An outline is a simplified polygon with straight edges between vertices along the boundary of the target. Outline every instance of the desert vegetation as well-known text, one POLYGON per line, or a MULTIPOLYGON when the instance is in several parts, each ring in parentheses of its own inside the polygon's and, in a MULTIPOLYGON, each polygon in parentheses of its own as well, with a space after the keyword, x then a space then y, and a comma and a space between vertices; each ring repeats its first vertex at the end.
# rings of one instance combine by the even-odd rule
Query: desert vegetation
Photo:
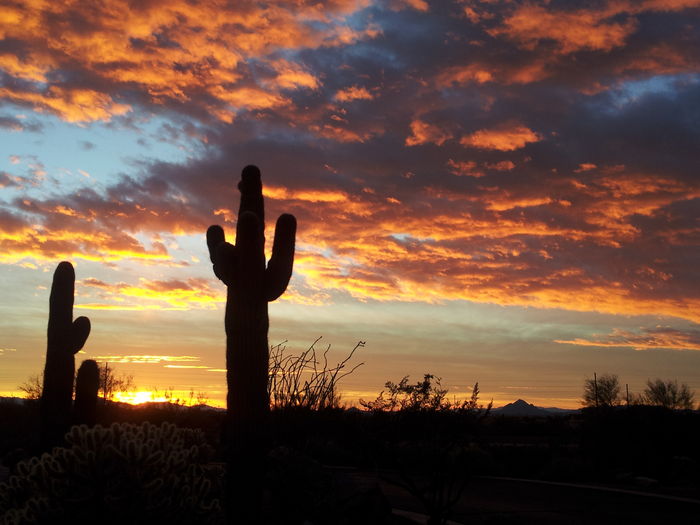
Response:
POLYGON ((695 394, 686 383, 680 383, 676 380, 666 380, 659 378, 647 380, 646 386, 640 394, 630 393, 626 384, 624 400, 621 393, 622 389, 618 376, 614 374, 604 374, 598 377, 595 373, 594 377, 585 379, 582 403, 583 407, 608 408, 620 406, 623 402, 627 405, 637 405, 656 406, 674 410, 692 410, 695 406, 695 394))
POLYGON ((365 363, 349 364, 358 349, 365 346, 365 342, 359 341, 346 357, 334 365, 328 363, 329 343, 322 352, 316 348, 322 337, 319 337, 304 351, 297 355, 289 353, 284 342, 270 347, 269 360, 268 398, 271 408, 275 410, 294 409, 319 410, 340 407, 341 396, 338 389, 339 382, 346 376, 353 372, 365 363))

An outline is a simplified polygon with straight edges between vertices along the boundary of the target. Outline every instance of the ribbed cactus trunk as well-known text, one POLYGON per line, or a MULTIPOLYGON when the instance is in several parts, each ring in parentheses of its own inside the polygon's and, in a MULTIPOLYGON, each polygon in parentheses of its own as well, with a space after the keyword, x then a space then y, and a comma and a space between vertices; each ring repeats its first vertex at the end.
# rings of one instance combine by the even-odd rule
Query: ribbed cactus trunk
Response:
POLYGON ((260 172, 256 166, 248 166, 243 170, 238 187, 241 193, 235 245, 225 242, 224 230, 218 226, 209 227, 207 241, 215 274, 228 286, 225 325, 227 339, 226 352, 228 389, 227 400, 227 516, 229 523, 261 523, 267 444, 267 416, 270 408, 267 391, 269 350, 267 337, 269 325, 268 302, 277 299, 285 290, 292 273, 296 225, 295 217, 284 214, 277 221, 271 259, 267 265, 265 260, 264 209, 260 172))
POLYGON ((89 426, 95 425, 97 418, 97 402, 99 386, 100 381, 98 364, 93 360, 86 360, 82 362, 77 374, 75 389, 74 420, 74 424, 85 424, 89 426))
POLYGON ((73 311, 75 274, 72 264, 64 261, 59 264, 54 273, 50 296, 49 317, 47 336, 47 348, 42 395, 40 401, 41 431, 40 429, 41 446, 45 450, 62 443, 65 434, 71 425, 72 411, 73 383, 75 372, 74 356, 84 345, 90 332, 90 320, 86 317, 80 317, 72 321, 73 311))

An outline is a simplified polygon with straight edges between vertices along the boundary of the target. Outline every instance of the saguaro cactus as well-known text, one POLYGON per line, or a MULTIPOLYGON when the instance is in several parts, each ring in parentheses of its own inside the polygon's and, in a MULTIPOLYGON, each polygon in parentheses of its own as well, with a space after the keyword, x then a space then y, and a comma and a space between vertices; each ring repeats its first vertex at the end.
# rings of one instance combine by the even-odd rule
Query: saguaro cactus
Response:
POLYGON ((239 520, 242 524, 259 522, 262 502, 265 456, 265 429, 269 403, 267 391, 269 350, 267 337, 269 325, 268 302, 276 299, 285 291, 292 273, 294 254, 296 218, 286 213, 277 220, 271 258, 267 264, 265 260, 264 209, 260 171, 256 166, 248 166, 243 169, 238 187, 241 194, 235 245, 226 242, 223 229, 219 226, 211 226, 207 232, 207 242, 215 275, 227 285, 225 324, 227 339, 226 352, 228 392, 227 396, 228 434, 227 513, 229 521, 239 520))
POLYGON ((62 442, 64 435, 71 423, 73 388, 75 369, 74 355, 83 347, 90 333, 90 320, 83 316, 73 320, 73 311, 75 272, 71 263, 64 261, 59 264, 54 273, 50 297, 46 361, 44 372, 43 389, 40 402, 41 426, 41 440, 42 448, 47 449, 62 442))
POLYGON ((97 400, 100 381, 99 367, 96 361, 88 359, 82 362, 77 374, 75 388, 74 421, 77 424, 86 424, 90 426, 96 424, 97 404, 97 400))

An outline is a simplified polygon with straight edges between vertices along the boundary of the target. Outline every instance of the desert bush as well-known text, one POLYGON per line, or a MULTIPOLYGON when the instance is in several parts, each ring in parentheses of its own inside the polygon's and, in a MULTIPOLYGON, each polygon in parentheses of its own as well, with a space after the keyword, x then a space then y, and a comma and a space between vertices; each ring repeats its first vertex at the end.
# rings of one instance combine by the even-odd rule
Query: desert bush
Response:
POLYGON ((328 354, 331 348, 330 344, 321 352, 315 348, 322 337, 319 337, 304 351, 297 355, 288 353, 284 342, 270 348, 268 391, 271 407, 277 409, 302 408, 316 410, 339 407, 340 397, 337 388, 340 380, 353 372, 365 363, 360 363, 347 370, 349 362, 357 350, 366 344, 360 340, 348 355, 334 366, 328 363, 328 354))
POLYGON ((470 397, 460 402, 450 401, 447 395, 449 391, 441 386, 441 378, 425 373, 422 381, 409 385, 409 376, 405 376, 397 383, 390 381, 385 382, 386 391, 381 391, 376 399, 372 401, 360 400, 360 404, 366 409, 373 412, 425 412, 454 411, 482 415, 486 415, 491 411, 492 403, 485 407, 478 403, 479 391, 478 381, 473 387, 470 397))
POLYGON ((695 392, 691 391, 688 385, 684 383, 679 384, 676 380, 669 380, 665 381, 657 378, 655 381, 648 380, 646 388, 640 397, 641 404, 660 406, 671 409, 693 409, 695 392))
POLYGON ((31 376, 23 383, 16 388, 25 394, 23 394, 24 399, 31 400, 36 400, 40 399, 43 388, 43 378, 41 374, 36 374, 31 376))
POLYGON ((585 407, 612 407, 620 404, 620 385, 618 376, 615 374, 604 374, 599 377, 589 378, 585 379, 582 403, 585 407))
POLYGON ((0 486, 0 524, 57 523, 69 517, 72 522, 81 523, 99 521, 103 523, 217 523, 222 517, 218 496, 220 492, 216 474, 204 465, 210 452, 200 431, 179 428, 171 424, 154 425, 147 423, 140 425, 114 423, 109 428, 74 426, 66 436, 67 446, 17 464, 17 473, 0 486))
POLYGON ((397 383, 388 380, 385 384, 388 393, 385 397, 385 391, 381 391, 377 398, 373 401, 360 400, 360 404, 368 410, 373 411, 431 411, 444 410, 450 408, 450 403, 446 396, 448 389, 441 387, 440 378, 430 374, 424 374, 423 380, 413 384, 408 384, 409 376, 405 376, 397 383))
POLYGON ((133 375, 127 374, 116 375, 114 368, 106 362, 99 365, 99 391, 101 392, 104 403, 113 400, 116 394, 121 393, 128 393, 136 388, 133 378, 133 375))

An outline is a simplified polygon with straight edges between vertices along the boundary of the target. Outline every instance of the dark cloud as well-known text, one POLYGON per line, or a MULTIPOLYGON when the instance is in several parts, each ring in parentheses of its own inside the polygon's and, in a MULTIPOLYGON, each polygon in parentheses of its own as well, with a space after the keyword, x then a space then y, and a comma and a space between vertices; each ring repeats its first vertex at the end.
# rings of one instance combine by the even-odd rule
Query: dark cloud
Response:
POLYGON ((9 187, 18 186, 19 184, 17 181, 16 177, 12 176, 12 175, 2 171, 0 171, 0 189, 9 187))
POLYGON ((24 131, 35 132, 39 132, 43 130, 43 126, 39 123, 35 121, 27 121, 27 120, 9 116, 0 116, 0 129, 18 132, 24 131))

